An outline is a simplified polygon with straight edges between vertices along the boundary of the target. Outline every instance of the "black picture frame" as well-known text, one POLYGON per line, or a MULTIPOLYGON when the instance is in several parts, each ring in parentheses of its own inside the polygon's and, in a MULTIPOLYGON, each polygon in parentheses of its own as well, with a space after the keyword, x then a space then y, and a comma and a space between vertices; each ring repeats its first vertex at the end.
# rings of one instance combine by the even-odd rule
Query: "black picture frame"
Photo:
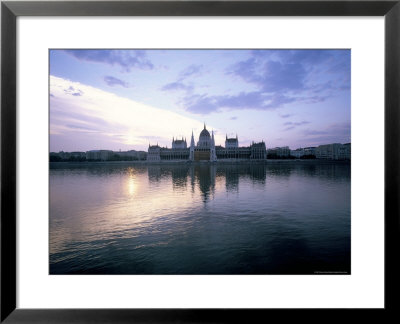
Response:
POLYGON ((0 322, 9 323, 166 323, 228 322, 263 322, 279 315, 279 321, 291 319, 313 321, 321 321, 330 320, 341 321, 351 315, 357 316, 357 320, 369 319, 382 322, 391 316, 398 314, 399 302, 398 293, 400 268, 397 261, 400 255, 400 212, 399 172, 400 158, 399 132, 400 124, 400 0, 388 1, 275 1, 121 1, 77 1, 5 1, 1 3, 1 306, 0 322), (18 16, 385 16, 385 22, 385 272, 385 305, 383 309, 22 309, 16 308, 17 293, 16 288, 16 192, 17 188, 16 177, 16 139, 17 133, 16 114, 16 20, 18 16))

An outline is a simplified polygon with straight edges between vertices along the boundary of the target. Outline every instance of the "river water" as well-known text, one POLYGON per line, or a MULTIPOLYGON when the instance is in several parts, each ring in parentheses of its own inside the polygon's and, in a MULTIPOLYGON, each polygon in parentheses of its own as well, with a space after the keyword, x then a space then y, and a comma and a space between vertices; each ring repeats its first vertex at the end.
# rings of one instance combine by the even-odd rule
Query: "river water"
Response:
POLYGON ((342 163, 295 162, 288 163, 248 164, 187 164, 165 165, 103 164, 99 163, 85 164, 53 163, 50 168, 50 189, 49 250, 50 274, 308 274, 323 273, 350 274, 350 165, 342 163))

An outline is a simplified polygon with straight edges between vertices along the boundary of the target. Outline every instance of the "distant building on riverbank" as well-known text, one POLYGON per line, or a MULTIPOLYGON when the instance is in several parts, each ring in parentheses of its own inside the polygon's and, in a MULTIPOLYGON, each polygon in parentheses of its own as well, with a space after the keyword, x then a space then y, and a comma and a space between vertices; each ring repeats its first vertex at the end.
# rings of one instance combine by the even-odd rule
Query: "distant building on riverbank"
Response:
POLYGON ((291 152, 288 146, 283 146, 285 147, 278 147, 272 148, 267 150, 267 157, 272 159, 277 158, 289 158, 290 156, 290 152, 291 152))
POLYGON ((300 158, 304 159, 308 159, 312 158, 317 159, 340 160, 351 160, 351 143, 342 144, 338 143, 331 144, 327 144, 321 145, 317 147, 313 147, 299 148, 294 150, 290 150, 290 157, 300 159, 300 158))
POLYGON ((312 147, 298 148, 291 151, 288 146, 282 147, 278 147, 267 149, 267 159, 315 159, 338 160, 351 160, 351 143, 342 144, 338 143, 334 143, 330 144, 319 145, 318 147, 312 147))
POLYGON ((98 150, 91 150, 84 152, 66 152, 62 151, 58 152, 50 152, 50 162, 68 162, 101 161, 125 161, 146 160, 147 156, 147 153, 143 151, 137 151, 133 150, 127 151, 98 150))
POLYGON ((86 152, 67 152, 61 151, 57 153, 53 152, 50 153, 50 158, 54 157, 52 158, 63 160, 75 160, 77 161, 86 159, 86 152))
POLYGON ((318 146, 315 150, 315 154, 317 159, 322 159, 343 160, 350 160, 351 158, 351 143, 342 144, 338 143, 334 143, 332 144, 322 145, 318 146))
POLYGON ((106 161, 111 159, 113 155, 113 151, 109 150, 92 150, 86 152, 86 159, 90 161, 90 160, 95 161, 97 160, 106 161))
POLYGON ((294 150, 290 150, 290 156, 298 159, 301 158, 310 158, 308 159, 316 158, 315 152, 316 148, 314 147, 306 147, 304 148, 299 148, 294 150))
POLYGON ((176 140, 173 137, 172 148, 162 147, 158 145, 149 145, 147 157, 147 161, 153 162, 173 160, 194 161, 209 161, 213 162, 219 160, 233 159, 234 160, 265 160, 267 157, 265 142, 253 143, 247 147, 239 147, 239 142, 236 134, 236 138, 228 138, 226 135, 225 147, 215 145, 214 132, 210 134, 205 125, 199 136, 199 140, 195 143, 193 131, 191 138, 190 146, 187 148, 186 139, 176 140))

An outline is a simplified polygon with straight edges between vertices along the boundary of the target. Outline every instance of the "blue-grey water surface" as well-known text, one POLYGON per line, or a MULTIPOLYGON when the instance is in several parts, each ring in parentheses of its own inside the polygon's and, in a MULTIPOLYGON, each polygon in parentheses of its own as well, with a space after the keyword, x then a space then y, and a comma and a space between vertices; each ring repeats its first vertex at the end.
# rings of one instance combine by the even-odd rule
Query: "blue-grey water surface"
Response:
POLYGON ((340 163, 297 162, 287 163, 251 164, 214 164, 138 165, 126 163, 114 164, 100 163, 84 164, 53 163, 50 169, 50 274, 285 274, 350 273, 350 164, 340 163))

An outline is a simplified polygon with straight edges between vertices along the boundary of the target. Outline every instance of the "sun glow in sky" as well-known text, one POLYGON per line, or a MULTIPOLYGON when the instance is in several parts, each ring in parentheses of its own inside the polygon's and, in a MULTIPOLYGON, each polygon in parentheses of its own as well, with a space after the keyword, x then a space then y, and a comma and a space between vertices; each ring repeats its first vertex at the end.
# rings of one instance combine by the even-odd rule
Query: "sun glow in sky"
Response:
POLYGON ((216 145, 224 145, 225 135, 232 137, 238 135, 240 146, 248 145, 253 141, 265 140, 267 147, 288 146, 292 149, 330 143, 350 143, 351 63, 351 50, 50 50, 50 151, 85 151, 94 149, 127 150, 147 150, 149 143, 171 147, 172 137, 186 138, 189 145, 192 130, 196 141, 204 124, 215 133, 216 145))

